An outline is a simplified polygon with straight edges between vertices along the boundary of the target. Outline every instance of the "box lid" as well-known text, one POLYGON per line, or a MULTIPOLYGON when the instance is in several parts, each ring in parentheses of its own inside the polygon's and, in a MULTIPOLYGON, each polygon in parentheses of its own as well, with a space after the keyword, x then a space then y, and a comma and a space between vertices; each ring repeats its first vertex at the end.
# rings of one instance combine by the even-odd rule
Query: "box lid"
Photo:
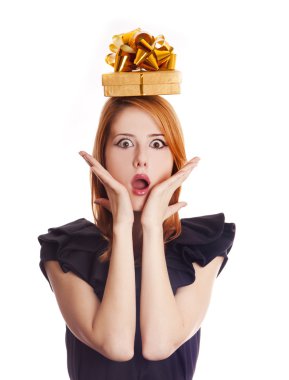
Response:
POLYGON ((120 86, 124 85, 143 84, 150 84, 155 85, 164 84, 181 83, 181 72, 176 70, 160 70, 158 71, 146 71, 124 72, 115 72, 102 75, 102 82, 103 86, 109 86, 116 85, 120 86))

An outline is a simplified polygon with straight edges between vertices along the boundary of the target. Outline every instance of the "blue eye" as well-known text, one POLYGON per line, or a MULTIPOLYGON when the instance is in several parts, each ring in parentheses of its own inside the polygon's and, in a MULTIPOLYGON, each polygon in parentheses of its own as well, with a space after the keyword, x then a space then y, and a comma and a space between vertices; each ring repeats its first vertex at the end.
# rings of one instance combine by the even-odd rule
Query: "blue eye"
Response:
MULTIPOLYGON (((127 138, 123 138, 125 139, 121 139, 116 145, 124 149, 126 149, 131 146, 134 146, 132 145, 128 145, 127 141, 131 142, 131 140, 127 138), (124 144, 120 144, 123 143, 123 142, 125 141, 125 143, 124 144)), ((165 147, 166 146, 167 146, 163 140, 159 139, 156 139, 151 142, 153 143, 154 145, 157 140, 158 144, 159 144, 160 141, 163 145, 160 147, 155 147, 155 149, 161 149, 165 147)))

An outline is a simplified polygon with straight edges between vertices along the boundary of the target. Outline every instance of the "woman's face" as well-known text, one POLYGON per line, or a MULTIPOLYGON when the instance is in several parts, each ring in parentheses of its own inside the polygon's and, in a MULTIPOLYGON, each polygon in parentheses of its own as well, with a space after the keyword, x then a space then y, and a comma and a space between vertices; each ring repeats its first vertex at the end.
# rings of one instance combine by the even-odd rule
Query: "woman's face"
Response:
POLYGON ((170 177, 172 174, 174 160, 170 148, 166 145, 166 141, 158 126, 150 114, 134 106, 129 106, 120 112, 115 118, 112 124, 110 133, 105 150, 105 158, 106 168, 115 179, 125 186, 129 193, 132 205, 134 211, 141 211, 150 192, 152 187, 170 177), (150 183, 148 191, 143 195, 137 195, 133 190, 131 182, 135 174, 145 174, 149 177, 150 183))

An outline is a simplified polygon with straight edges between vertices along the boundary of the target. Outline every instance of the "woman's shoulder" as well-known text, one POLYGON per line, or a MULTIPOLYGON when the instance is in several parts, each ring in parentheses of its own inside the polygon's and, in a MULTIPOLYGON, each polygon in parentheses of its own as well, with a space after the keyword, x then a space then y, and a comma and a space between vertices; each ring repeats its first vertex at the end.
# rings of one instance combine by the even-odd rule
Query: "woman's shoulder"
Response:
POLYGON ((48 228, 48 232, 42 234, 37 237, 41 246, 40 251, 40 261, 39 265, 42 272, 48 281, 47 274, 45 270, 44 262, 50 260, 54 260, 58 261, 61 267, 64 272, 72 271, 95 288, 95 286, 99 279, 103 277, 103 266, 97 258, 107 249, 108 242, 101 233, 99 229, 95 224, 84 218, 79 219, 54 227, 48 228))
POLYGON ((45 233, 38 236, 42 240, 49 237, 53 235, 57 235, 63 234, 68 236, 69 235, 88 233, 100 234, 100 232, 97 226, 93 223, 85 218, 80 218, 73 221, 54 227, 49 227, 48 229, 48 233, 45 233))
POLYGON ((228 255, 233 245, 236 229, 236 224, 232 222, 226 222, 224 213, 221 212, 216 214, 205 215, 183 218, 180 220, 181 224, 181 232, 179 236, 165 244, 167 263, 168 267, 173 270, 177 270, 183 274, 183 279, 186 274, 187 278, 184 285, 192 283, 195 279, 194 269, 192 263, 195 262, 202 266, 206 265, 217 256, 223 256, 224 260, 218 274, 219 275, 228 261, 228 255))
POLYGON ((224 239, 233 242, 235 235, 236 228, 236 224, 232 222, 226 222, 224 213, 220 212, 221 213, 206 215, 198 216, 186 218, 181 219, 182 231, 180 237, 180 241, 184 244, 207 245, 220 239, 224 242, 224 239))
POLYGON ((93 249, 100 244, 106 241, 99 228, 93 223, 85 218, 81 218, 69 222, 59 226, 53 227, 49 227, 47 232, 42 234, 37 237, 39 242, 41 246, 45 243, 55 243, 64 248, 67 243, 73 243, 77 245, 85 243, 85 246, 88 250, 90 246, 93 249))

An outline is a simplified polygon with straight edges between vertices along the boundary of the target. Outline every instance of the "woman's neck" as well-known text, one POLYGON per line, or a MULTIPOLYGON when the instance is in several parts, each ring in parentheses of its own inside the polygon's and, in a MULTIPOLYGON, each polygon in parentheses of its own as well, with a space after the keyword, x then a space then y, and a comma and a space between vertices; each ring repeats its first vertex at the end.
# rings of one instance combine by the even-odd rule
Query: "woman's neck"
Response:
POLYGON ((139 256, 140 253, 142 249, 142 238, 143 232, 142 234, 141 216, 141 212, 137 211, 134 211, 134 215, 133 232, 132 230, 133 238, 134 255, 135 257, 139 256))

